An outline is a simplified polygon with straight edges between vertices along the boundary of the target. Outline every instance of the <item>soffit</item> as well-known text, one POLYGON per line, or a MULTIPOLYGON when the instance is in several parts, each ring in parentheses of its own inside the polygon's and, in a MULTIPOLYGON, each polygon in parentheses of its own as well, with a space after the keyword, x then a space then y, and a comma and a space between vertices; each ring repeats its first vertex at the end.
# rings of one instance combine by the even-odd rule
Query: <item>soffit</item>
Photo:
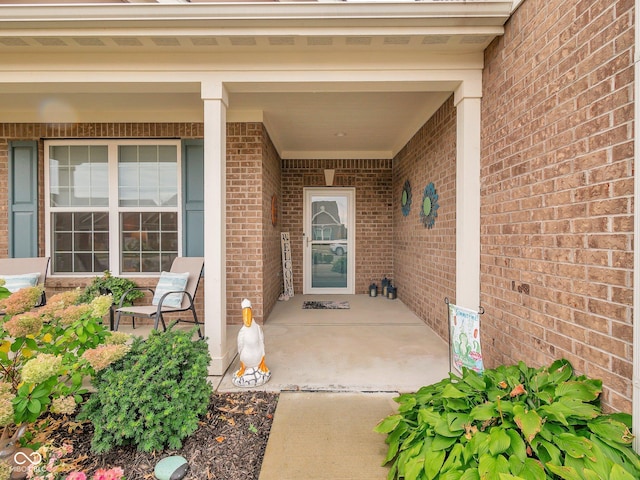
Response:
POLYGON ((430 0, 418 2, 332 3, 218 3, 178 5, 174 4, 50 5, 0 5, 0 44, 5 52, 29 53, 35 51, 82 52, 129 52, 144 51, 167 52, 175 51, 212 52, 275 49, 279 50, 384 48, 471 52, 483 50, 494 37, 502 33, 502 26, 509 16, 511 1, 491 1, 455 2, 430 0))
MULTIPOLYGON (((434 1, 400 3, 247 3, 168 5, 119 5, 11 7, 0 6, 0 56, 4 55, 8 72, 0 74, 0 121, 105 122, 204 121, 199 80, 223 60, 240 69, 268 69, 268 63, 289 62, 320 73, 333 72, 332 60, 354 66, 354 75, 362 76, 357 59, 376 59, 381 64, 428 69, 431 58, 476 58, 471 68, 477 69, 484 49, 500 33, 509 13, 511 2, 444 2, 434 1), (110 79, 102 84, 90 76, 86 82, 60 81, 53 75, 65 69, 98 69, 103 60, 128 59, 123 72, 146 68, 146 62, 155 62, 152 73, 172 58, 180 67, 168 68, 172 80, 127 82, 110 79), (33 75, 34 71, 51 71, 52 75, 33 75), (15 80, 24 67, 24 82, 15 80)), ((317 83, 225 81, 229 94, 228 121, 264 121, 282 158, 391 158, 452 93, 460 82, 451 81, 411 83, 378 80, 377 82, 321 81, 317 83)), ((225 78, 225 72, 218 71, 219 78, 225 78)))

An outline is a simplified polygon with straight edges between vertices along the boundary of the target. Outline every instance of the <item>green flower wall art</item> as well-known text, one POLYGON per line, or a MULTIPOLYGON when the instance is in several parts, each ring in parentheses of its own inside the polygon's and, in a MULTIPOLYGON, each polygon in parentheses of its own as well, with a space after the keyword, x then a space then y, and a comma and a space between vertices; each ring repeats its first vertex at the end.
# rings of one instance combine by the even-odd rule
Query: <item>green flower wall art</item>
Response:
POLYGON ((412 201, 412 197, 411 186, 409 180, 407 179, 404 184, 401 196, 401 206, 402 212, 405 217, 409 214, 411 206, 412 201))
POLYGON ((422 223, 429 229, 433 228, 437 215, 437 211, 439 207, 438 198, 434 184, 431 182, 425 187, 420 215, 422 223))

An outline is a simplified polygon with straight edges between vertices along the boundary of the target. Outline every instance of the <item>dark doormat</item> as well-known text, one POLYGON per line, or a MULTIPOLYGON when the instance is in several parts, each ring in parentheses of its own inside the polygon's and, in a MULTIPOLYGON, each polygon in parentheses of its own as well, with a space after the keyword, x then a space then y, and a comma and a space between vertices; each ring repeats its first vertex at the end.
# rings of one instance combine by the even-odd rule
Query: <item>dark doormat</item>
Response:
POLYGON ((302 308, 305 309, 350 309, 349 301, 304 301, 302 308))

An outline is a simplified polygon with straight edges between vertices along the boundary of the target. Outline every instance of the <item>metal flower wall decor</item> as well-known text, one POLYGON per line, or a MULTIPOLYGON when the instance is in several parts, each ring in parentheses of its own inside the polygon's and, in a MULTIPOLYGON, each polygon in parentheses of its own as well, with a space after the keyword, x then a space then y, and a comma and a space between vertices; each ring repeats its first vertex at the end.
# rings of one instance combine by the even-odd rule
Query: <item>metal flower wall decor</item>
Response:
POLYGON ((437 211, 439 207, 438 198, 434 184, 431 182, 425 187, 420 215, 422 223, 428 228, 431 229, 434 225, 437 215, 437 211))
POLYGON ((401 206, 402 212, 404 216, 408 216, 411 206, 412 201, 412 197, 411 186, 409 180, 407 179, 404 185, 401 196, 401 206))

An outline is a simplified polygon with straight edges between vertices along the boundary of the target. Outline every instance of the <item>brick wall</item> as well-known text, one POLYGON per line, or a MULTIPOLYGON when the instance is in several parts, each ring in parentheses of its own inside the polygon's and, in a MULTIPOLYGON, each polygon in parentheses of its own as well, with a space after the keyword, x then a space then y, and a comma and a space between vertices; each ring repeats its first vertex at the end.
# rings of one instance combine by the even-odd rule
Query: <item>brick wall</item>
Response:
POLYGON ((393 163, 393 235, 394 283, 398 288, 398 297, 443 338, 448 339, 446 306, 444 302, 445 296, 455 303, 456 257, 456 114, 452 96, 417 133, 397 155, 393 163), (435 184, 439 206, 434 226, 429 230, 421 221, 420 213, 423 201, 424 188, 431 182, 435 184), (410 182, 412 194, 411 208, 408 215, 404 216, 401 209, 401 196, 406 179, 410 182))
POLYGON ((595 2, 572 0, 526 0, 506 25, 505 35, 495 40, 485 52, 484 91, 482 110, 481 300, 487 312, 483 318, 484 352, 490 366, 524 360, 533 365, 547 364, 556 358, 567 357, 579 372, 604 380, 604 401, 609 409, 631 412, 632 372, 633 94, 633 2, 629 0, 610 2, 595 2))
POLYGON ((9 248, 8 241, 8 224, 9 220, 8 209, 8 182, 9 176, 8 165, 9 143, 8 139, 3 136, 0 139, 0 256, 7 257, 9 248))
POLYGON ((262 172, 263 128, 261 123, 227 123, 227 243, 226 247, 227 259, 227 323, 242 323, 241 302, 243 298, 251 299, 254 318, 262 324, 263 318, 262 285, 263 281, 262 265, 263 257, 263 229, 262 225, 263 215, 263 191, 262 172))
POLYGON ((292 254, 294 289, 296 294, 301 294, 303 290, 303 255, 302 244, 303 222, 303 187, 325 187, 324 168, 335 169, 334 186, 355 187, 356 195, 356 246, 357 256, 355 268, 355 290, 357 294, 368 293, 368 287, 372 281, 381 279, 385 275, 390 276, 393 270, 392 253, 392 208, 391 204, 392 186, 391 160, 298 160, 282 160, 282 231, 290 233, 292 254))
POLYGON ((283 290, 283 285, 280 238, 280 228, 282 221, 279 217, 273 226, 271 212, 272 199, 275 195, 278 217, 281 216, 281 160, 265 128, 263 126, 262 139, 262 188, 263 192, 262 199, 262 269, 263 273, 262 284, 263 306, 263 320, 268 317, 283 290))

